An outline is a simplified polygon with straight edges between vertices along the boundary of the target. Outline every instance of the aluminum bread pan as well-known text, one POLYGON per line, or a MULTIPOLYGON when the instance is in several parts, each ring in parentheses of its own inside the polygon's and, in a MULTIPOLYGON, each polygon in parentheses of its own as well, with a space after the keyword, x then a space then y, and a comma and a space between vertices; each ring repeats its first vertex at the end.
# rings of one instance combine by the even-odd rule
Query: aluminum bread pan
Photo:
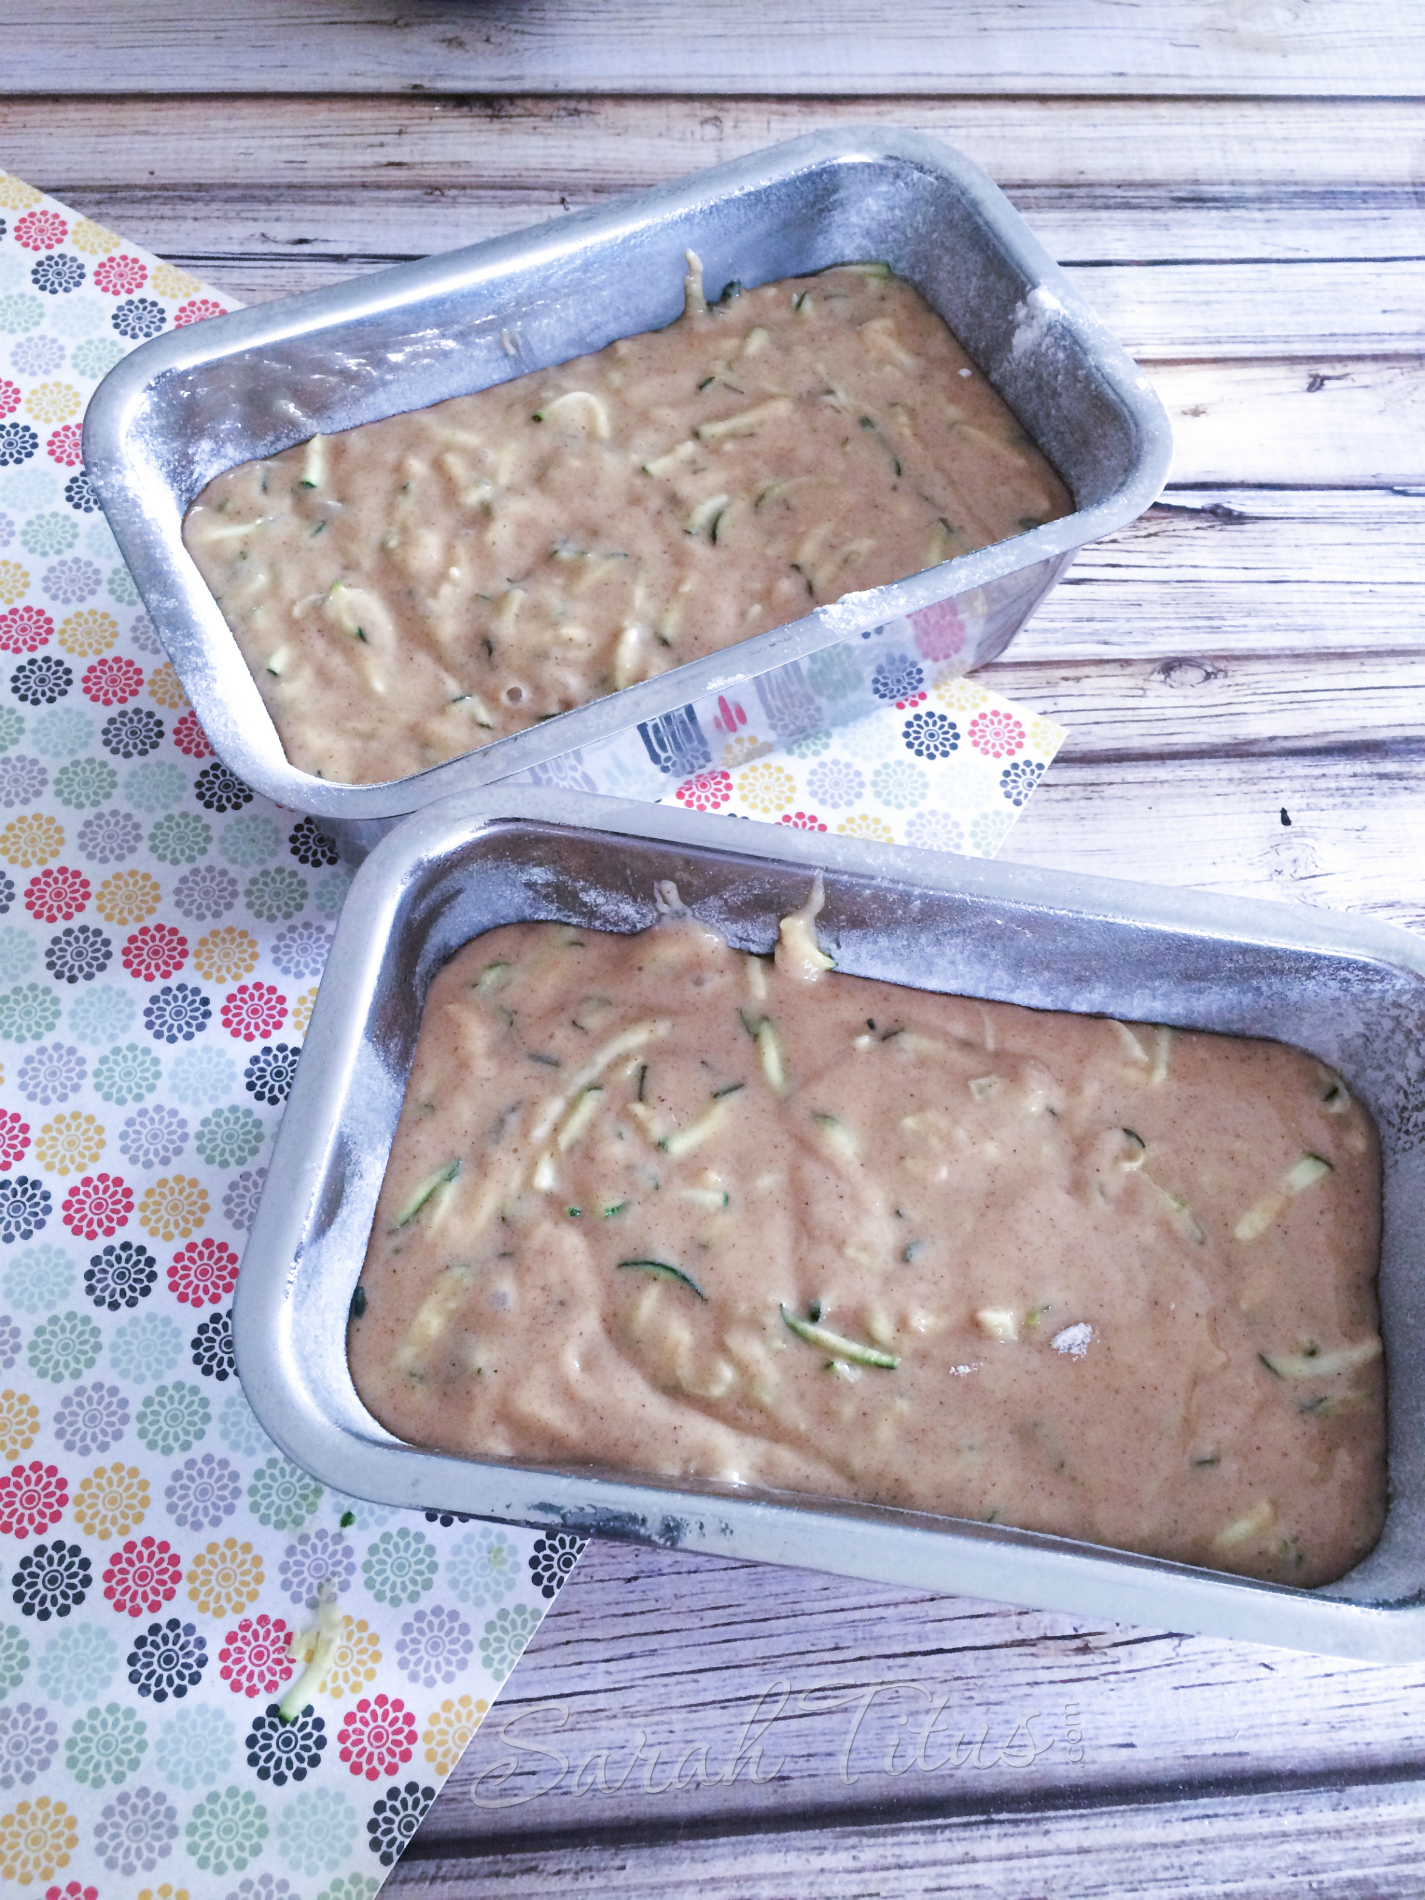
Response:
POLYGON ((88 407, 85 463, 127 563, 216 752, 243 780, 284 806, 336 821, 389 818, 509 775, 946 598, 970 599, 1010 574, 1020 578, 1014 616, 990 615, 971 665, 993 657, 1056 579, 1077 547, 1136 518, 1159 493, 1172 449, 1167 418, 1151 387, 987 178, 953 150, 917 134, 853 127, 811 136, 643 194, 465 249, 177 330, 145 344, 111 372, 88 407), (260 692, 180 535, 185 508, 216 473, 301 440, 478 390, 670 322, 680 313, 685 249, 698 250, 713 294, 734 277, 749 286, 855 259, 885 259, 939 311, 1064 477, 1077 505, 1070 516, 886 587, 878 587, 418 774, 381 785, 341 786, 298 770, 287 761, 260 692))
POLYGON ((339 926, 239 1280, 235 1340, 244 1389, 265 1428, 293 1458, 327 1483, 381 1502, 598 1532, 1129 1621, 1381 1660, 1425 1655, 1425 1110, 1425 946, 1407 932, 1366 919, 938 855, 534 788, 509 788, 428 808, 385 838, 360 870, 339 926), (690 909, 745 948, 769 949, 781 916, 804 900, 813 871, 824 869, 827 897, 817 928, 843 970, 929 989, 1286 1040, 1336 1066, 1378 1120, 1384 1155, 1384 1234, 1380 1287, 1389 1384, 1390 1504, 1381 1543, 1346 1579, 1313 1591, 1279 1587, 1037 1534, 863 1505, 602 1470, 469 1460, 401 1445, 361 1405, 347 1368, 345 1331, 430 983, 445 959, 473 936, 505 922, 544 918, 626 932, 654 921, 654 881, 672 877, 690 909))

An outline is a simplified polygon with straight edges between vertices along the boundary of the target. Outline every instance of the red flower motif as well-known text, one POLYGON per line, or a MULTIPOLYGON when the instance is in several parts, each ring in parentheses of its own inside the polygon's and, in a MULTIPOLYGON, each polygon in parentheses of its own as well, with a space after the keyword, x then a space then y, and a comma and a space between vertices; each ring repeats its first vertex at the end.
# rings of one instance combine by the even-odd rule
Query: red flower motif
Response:
POLYGON ((896 702, 896 710, 911 710, 918 706, 926 700, 927 694, 923 691, 896 702))
POLYGON ((91 1241, 99 1236, 112 1237, 117 1229, 127 1225, 134 1203, 133 1193, 121 1177, 103 1172, 96 1176, 85 1176, 66 1195, 62 1208, 62 1221, 78 1237, 91 1241))
POLYGON ((195 711, 190 710, 182 715, 175 723, 172 734, 173 741, 179 751, 186 756, 196 760, 211 756, 212 749, 195 711))
POLYGON ((95 661, 85 672, 81 681, 82 691, 92 702, 102 706, 123 705, 138 695, 144 684, 143 669, 132 660, 119 655, 110 655, 95 661))
POLYGON ((234 1038, 250 1042, 259 1037, 266 1040, 283 1024, 287 1015, 286 1000, 273 985, 254 983, 241 985, 225 998, 221 1012, 223 1024, 234 1038))
POLYGON ((63 243, 68 233, 68 226, 64 219, 52 212, 38 208, 17 219, 13 231, 14 238, 23 248, 38 252, 53 250, 63 243))
POLYGON ((64 467, 78 467, 82 460, 82 426, 76 423, 70 423, 62 426, 50 435, 46 450, 51 458, 64 467))
POLYGON ((36 1459, 28 1466, 17 1464, 0 1481, 0 1531, 21 1538, 45 1533, 59 1521, 68 1503, 67 1481, 54 1466, 36 1459))
POLYGON ((995 758, 1012 756, 1024 748, 1025 732, 1020 720, 995 708, 978 714, 969 722, 968 735, 971 745, 980 753, 995 758))
POLYGON ((206 1238, 190 1242, 177 1253, 168 1271, 168 1285, 179 1301, 199 1307, 205 1304, 218 1304, 234 1290, 240 1258, 233 1248, 223 1241, 206 1238))
POLYGON ((44 1900, 98 1900, 98 1890, 94 1886, 83 1886, 79 1880, 71 1880, 62 1888, 57 1885, 53 1885, 46 1889, 44 1900))
POLYGON ((718 810, 729 802, 732 794, 732 781, 729 773, 719 770, 706 770, 678 786, 674 796, 681 802, 696 810, 718 810))
POLYGON ((826 824, 819 820, 815 814, 796 811, 781 814, 778 822, 796 829, 809 831, 824 832, 828 829, 826 824))
POLYGON ((967 628, 965 621, 953 599, 936 603, 908 616, 916 645, 921 657, 931 661, 940 661, 953 657, 962 651, 966 641, 967 628))
POLYGON ((197 299, 184 304, 174 314, 174 324, 179 327, 204 320, 224 313, 223 308, 220 304, 210 299, 197 299))
POLYGON ((411 1760, 417 1738, 417 1724, 400 1697, 389 1697, 383 1692, 372 1700, 362 1699, 344 1721, 338 1736, 340 1760, 348 1766, 351 1773, 373 1782, 395 1776, 403 1765, 411 1760))
POLYGON ((182 1575, 181 1561, 167 1541, 146 1536, 140 1540, 129 1539, 117 1552, 103 1573, 104 1595, 116 1612, 137 1616, 156 1613, 175 1597, 182 1575))
POLYGON ((6 379, 0 379, 0 421, 13 413, 19 406, 22 393, 18 385, 6 379))
POLYGON ((25 1154, 30 1145, 29 1125, 21 1120, 17 1112, 0 1110, 0 1171, 6 1171, 25 1154))
POLYGON ((123 947, 122 958, 124 966, 132 976, 143 982, 152 982, 169 978, 182 969, 188 954, 188 942, 175 926, 160 923, 142 926, 127 939, 123 947))
POLYGON ((253 1697, 272 1697, 294 1673, 295 1665, 289 1653, 290 1632, 284 1621, 262 1612, 256 1619, 244 1618, 235 1629, 228 1632, 219 1654, 220 1676, 233 1692, 253 1697))
POLYGON ((54 866, 37 873, 28 883, 25 894, 25 908, 40 922, 51 924, 60 921, 70 921, 84 911, 92 893, 90 882, 77 870, 62 866, 54 866))
POLYGON ((52 635, 54 623, 50 615, 39 608, 31 605, 20 605, 0 615, 0 653, 30 653, 47 644, 52 635))
POLYGON ((148 276, 147 267, 137 258, 127 254, 111 254, 96 266, 93 273, 93 282, 100 291, 116 297, 132 294, 142 287, 148 276))

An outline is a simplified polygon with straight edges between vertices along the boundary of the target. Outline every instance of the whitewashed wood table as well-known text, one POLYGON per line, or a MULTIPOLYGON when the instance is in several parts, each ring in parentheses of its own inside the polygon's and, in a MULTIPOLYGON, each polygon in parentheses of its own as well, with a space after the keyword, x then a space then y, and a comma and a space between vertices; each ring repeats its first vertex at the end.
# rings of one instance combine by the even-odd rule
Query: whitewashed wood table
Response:
MULTIPOLYGON (((1068 725, 1073 736, 1006 847, 1016 859, 1358 910, 1425 928, 1425 354, 1425 13, 1411 0, 961 0, 824 0, 817 14, 765 0, 705 0, 697 10, 644 0, 331 0, 304 10, 280 0, 114 0, 87 14, 57 0, 15 1, 0 32, 0 163, 253 302, 503 231, 823 125, 866 119, 944 135, 995 175, 1147 370, 1172 412, 1178 447, 1168 493, 1140 524, 1087 551, 989 680, 1068 725)), ((1425 1890, 1425 1668, 1365 1666, 603 1543, 592 1547, 392 1880, 392 1892, 794 1895, 1053 1895, 1416 1896, 1425 1890)))

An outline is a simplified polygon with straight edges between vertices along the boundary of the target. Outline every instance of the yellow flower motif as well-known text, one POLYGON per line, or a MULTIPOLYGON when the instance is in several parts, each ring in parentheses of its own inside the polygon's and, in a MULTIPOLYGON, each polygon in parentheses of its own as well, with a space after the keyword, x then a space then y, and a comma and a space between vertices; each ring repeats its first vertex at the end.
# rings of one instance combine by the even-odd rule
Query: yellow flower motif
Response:
POLYGON ((193 953, 194 964, 200 975, 211 983, 225 985, 241 981, 256 967, 260 955, 258 941, 246 930, 230 925, 211 931, 198 941, 193 953))
POLYGON ((25 413, 32 419, 43 424, 63 423, 78 413, 84 403, 80 392, 72 386, 61 382, 37 384, 29 393, 24 404, 25 413))
POLYGON ((25 868, 46 864, 56 857, 63 848, 65 839, 63 828, 53 819, 43 814, 36 813, 15 818, 0 833, 0 856, 16 867, 25 868))
POLYGON ((136 1467, 127 1467, 120 1461, 107 1468, 99 1467, 81 1482, 75 1495, 73 1508, 76 1522, 85 1533, 102 1541, 129 1536, 144 1520, 151 1502, 149 1485, 136 1467))
POLYGON ((168 709, 177 710, 187 709, 190 703, 171 662, 166 661, 153 671, 148 680, 148 692, 156 703, 168 709))
POLYGON ((16 1458, 33 1443, 40 1424, 40 1412, 27 1395, 7 1389, 0 1396, 0 1456, 7 1462, 16 1458))
POLYGON ((448 1775, 474 1735, 490 1705, 484 1698, 473 1699, 467 1694, 455 1699, 447 1699, 432 1714, 422 1739, 426 1759, 440 1776, 448 1775))
POLYGON ((869 838, 891 843, 893 835, 888 825, 879 817, 872 814, 856 813, 837 826, 838 834, 869 838))
POLYGON ((220 1542, 215 1540, 193 1560, 188 1572, 188 1595, 202 1613, 221 1618, 238 1616, 257 1600, 265 1577, 261 1557, 249 1543, 230 1537, 220 1542))
POLYGON ((65 652, 78 657, 87 657, 107 652, 115 643, 119 634, 119 624, 112 615, 101 610, 85 609, 68 616, 59 626, 56 637, 59 645, 65 652))
POLYGON ((736 792, 743 802, 757 812, 774 813, 789 807, 796 796, 796 784, 792 775, 780 766, 763 761, 746 768, 735 782, 736 792))
POLYGON ((63 1175, 78 1175, 93 1167, 100 1157, 106 1144, 105 1131, 93 1115, 76 1110, 54 1118, 44 1125, 35 1141, 35 1157, 42 1167, 63 1175))
POLYGON ((381 1659, 377 1637, 364 1620, 356 1621, 344 1614, 340 1634, 322 1688, 336 1701, 347 1695, 357 1695, 375 1678, 381 1659))
POLYGON ((986 689, 965 679, 959 672, 946 669, 936 676, 933 691, 937 702, 952 711, 972 712, 987 704, 989 695, 986 689))
POLYGON ((1029 750, 1050 756, 1064 740, 1065 730, 1053 721, 1037 716, 1029 720, 1027 726, 1027 745, 1029 750))
POLYGON ((300 1036, 305 1036, 318 992, 317 986, 313 986, 299 995, 294 1001, 292 1007, 292 1019, 295 1032, 300 1036))
POLYGON ((187 1889, 173 1887, 170 1883, 164 1882, 156 1889, 143 1888, 137 1896, 137 1900, 190 1900, 190 1895, 187 1889))
POLYGON ((771 742, 762 740, 758 735, 748 733, 736 736, 723 746, 719 764, 724 769, 731 770, 771 751, 771 742))
POLYGON ((28 210, 41 202, 43 195, 41 191, 7 172, 0 172, 0 208, 16 211, 28 210))
POLYGON ((155 294, 166 299, 181 300, 194 297, 202 287, 200 280, 170 264, 165 263, 156 267, 149 280, 149 287, 155 294))
POLYGON ((19 601, 30 585, 30 573, 17 563, 9 560, 0 560, 0 605, 9 606, 19 601))
POLYGON ((167 1241, 177 1238, 187 1239, 203 1225, 210 1207, 208 1194, 198 1179, 176 1175, 161 1178, 146 1190, 140 1202, 137 1216, 139 1224, 150 1237, 167 1241))
POLYGON ((85 217, 75 224, 70 233, 70 243, 77 250, 86 255, 104 255, 123 248, 123 240, 117 233, 85 217))
POLYGON ((146 871, 129 870, 111 875, 98 886, 95 902, 99 913, 110 925, 121 926, 142 923, 156 911, 161 900, 161 890, 157 881, 146 871))
POLYGON ((0 1878, 26 1887, 36 1881, 51 1881, 68 1863, 77 1846, 78 1834, 75 1818, 65 1804, 41 1794, 34 1802, 21 1801, 14 1810, 0 1817, 0 1878))

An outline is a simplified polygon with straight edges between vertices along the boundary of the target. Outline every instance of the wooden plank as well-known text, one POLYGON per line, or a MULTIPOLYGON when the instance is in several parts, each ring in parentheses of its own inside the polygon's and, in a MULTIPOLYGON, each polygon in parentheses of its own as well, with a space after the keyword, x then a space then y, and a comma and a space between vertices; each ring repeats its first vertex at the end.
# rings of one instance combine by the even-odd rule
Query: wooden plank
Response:
POLYGON ((953 143, 1008 188, 1103 188, 1115 200, 1138 189, 1175 188, 1189 207, 1199 192, 1248 193, 1293 187, 1394 189, 1418 200, 1419 108, 1406 100, 1092 99, 1029 97, 875 97, 807 99, 688 96, 685 74, 673 96, 459 96, 364 97, 315 93, 307 71, 308 92, 286 97, 168 96, 158 111, 150 98, 66 96, 0 98, 0 146, 11 169, 57 193, 157 186, 263 191, 323 183, 349 204, 380 188, 523 195, 530 202, 575 203, 672 179, 814 130, 858 124, 907 127, 953 143))
POLYGON ((965 0, 949 13, 931 0, 907 0, 891 9, 874 0, 824 0, 815 16, 750 0, 709 0, 697 9, 670 10, 655 0, 491 0, 477 10, 456 0, 430 0, 412 12, 375 0, 327 0, 319 11, 291 7, 286 0, 211 0, 197 25, 191 8, 174 0, 110 0, 76 33, 74 11, 60 0, 32 0, 22 27, 7 38, 7 86, 14 92, 272 92, 431 89, 500 92, 752 92, 830 94, 1018 91, 1111 94, 1416 95, 1425 90, 1425 32, 1416 13, 1381 0, 1315 0, 1311 6, 1201 5, 1199 0, 1159 0, 1151 7, 1082 0, 1067 10, 1056 0, 965 0))

